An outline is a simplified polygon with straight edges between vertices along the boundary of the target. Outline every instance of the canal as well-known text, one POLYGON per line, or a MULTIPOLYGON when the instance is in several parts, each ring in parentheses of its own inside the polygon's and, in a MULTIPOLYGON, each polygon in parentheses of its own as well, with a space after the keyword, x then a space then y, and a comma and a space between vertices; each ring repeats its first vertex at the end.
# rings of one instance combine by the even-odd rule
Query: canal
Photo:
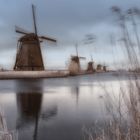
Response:
POLYGON ((106 102, 111 99, 110 97, 114 96, 118 97, 120 83, 128 80, 125 75, 118 78, 115 74, 111 73, 106 73, 102 74, 98 74, 82 76, 73 77, 57 79, 47 79, 13 80, 0 80, 0 105, 4 112, 9 130, 17 130, 19 140, 82 140, 83 136, 82 127, 90 127, 93 123, 97 122, 101 122, 110 118, 110 116, 106 110, 106 102))

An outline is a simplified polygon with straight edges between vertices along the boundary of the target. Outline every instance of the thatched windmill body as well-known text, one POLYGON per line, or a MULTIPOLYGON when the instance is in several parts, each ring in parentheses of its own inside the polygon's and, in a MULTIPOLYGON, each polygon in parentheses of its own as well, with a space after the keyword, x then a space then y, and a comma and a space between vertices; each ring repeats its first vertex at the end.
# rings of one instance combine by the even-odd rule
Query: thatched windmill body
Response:
POLYGON ((94 62, 91 54, 91 61, 88 62, 87 71, 88 72, 94 72, 95 71, 94 66, 94 62))
POLYGON ((56 42, 56 40, 48 37, 42 36, 38 36, 36 23, 36 19, 35 14, 34 5, 32 5, 32 9, 34 25, 34 32, 32 33, 28 33, 23 30, 18 28, 18 30, 16 27, 16 32, 19 33, 23 34, 23 35, 18 41, 18 48, 16 57, 16 61, 14 66, 14 70, 19 71, 39 71, 44 70, 44 65, 41 51, 40 44, 44 39, 49 41, 56 42))
POLYGON ((76 51, 76 55, 72 56, 71 57, 69 68, 70 74, 73 75, 77 74, 81 71, 80 60, 80 59, 84 59, 83 60, 87 58, 83 57, 80 57, 78 53, 78 48, 77 44, 75 45, 76 51))

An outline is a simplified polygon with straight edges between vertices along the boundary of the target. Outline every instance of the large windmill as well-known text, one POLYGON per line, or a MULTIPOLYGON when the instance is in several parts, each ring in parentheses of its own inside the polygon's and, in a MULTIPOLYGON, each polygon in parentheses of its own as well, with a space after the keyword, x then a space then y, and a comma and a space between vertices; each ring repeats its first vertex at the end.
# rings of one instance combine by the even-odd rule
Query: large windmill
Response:
POLYGON ((42 36, 38 36, 37 28, 36 24, 36 20, 35 11, 34 5, 32 5, 33 22, 34 24, 34 32, 31 33, 27 32, 22 29, 18 28, 16 28, 16 32, 24 35, 18 40, 18 48, 16 57, 16 61, 14 66, 14 70, 19 71, 39 71, 44 70, 44 67, 42 55, 40 46, 40 42, 42 42, 42 40, 48 40, 46 41, 56 42, 56 40, 48 37, 42 36))
POLYGON ((73 56, 72 54, 71 59, 69 67, 70 74, 73 75, 77 74, 81 71, 80 60, 80 59, 84 59, 83 60, 87 58, 79 56, 78 51, 78 45, 77 44, 75 45, 76 51, 76 55, 73 56))

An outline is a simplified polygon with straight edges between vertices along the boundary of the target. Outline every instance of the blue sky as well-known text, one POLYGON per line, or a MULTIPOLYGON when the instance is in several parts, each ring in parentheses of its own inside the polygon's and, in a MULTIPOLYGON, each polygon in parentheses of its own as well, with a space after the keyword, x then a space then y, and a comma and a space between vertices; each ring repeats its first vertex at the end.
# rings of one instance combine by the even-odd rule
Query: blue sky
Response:
POLYGON ((57 47, 51 46, 51 44, 44 42, 42 45, 42 50, 44 61, 46 68, 54 68, 58 67, 61 68, 65 67, 71 55, 75 53, 74 43, 75 45, 76 41, 79 45, 79 52, 81 56, 85 56, 87 59, 81 63, 84 67, 90 59, 90 55, 92 54, 93 58, 96 63, 105 63, 111 67, 115 67, 113 65, 114 59, 118 64, 124 60, 123 53, 120 48, 120 44, 117 42, 117 51, 112 48, 110 41, 110 35, 113 34, 119 39, 119 29, 117 23, 116 18, 111 12, 110 7, 114 5, 120 6, 121 8, 125 10, 131 7, 134 7, 140 4, 140 0, 75 0, 13 0, 1 0, 0 3, 0 61, 0 65, 11 70, 14 64, 17 46, 17 41, 21 35, 15 33, 15 25, 19 26, 28 31, 33 31, 33 25, 31 9, 31 5, 32 3, 36 5, 37 26, 39 34, 43 35, 47 35, 55 38, 59 41, 57 47), (84 45, 83 41, 86 34, 94 34, 97 38, 93 44, 89 45, 84 45))

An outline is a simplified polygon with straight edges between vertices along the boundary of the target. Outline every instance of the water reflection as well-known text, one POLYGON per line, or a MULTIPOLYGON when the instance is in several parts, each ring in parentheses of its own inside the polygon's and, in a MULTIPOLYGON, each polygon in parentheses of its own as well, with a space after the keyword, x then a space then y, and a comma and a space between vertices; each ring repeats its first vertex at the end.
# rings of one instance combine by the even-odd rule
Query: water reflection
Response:
POLYGON ((80 91, 78 90, 80 90, 79 87, 80 86, 74 86, 76 87, 71 87, 71 93, 74 98, 75 98, 76 104, 78 107, 79 99, 80 91))
MULTIPOLYGON (((31 81, 24 80, 22 81, 18 81, 17 84, 17 92, 16 97, 17 101, 18 111, 19 116, 17 122, 17 127, 18 131, 23 131, 23 129, 27 129, 27 131, 30 126, 33 126, 33 132, 32 138, 33 140, 37 140, 38 139, 39 123, 40 120, 44 120, 46 121, 52 117, 56 115, 57 115, 57 106, 54 106, 48 108, 50 109, 45 109, 45 112, 41 112, 43 95, 42 90, 43 81, 39 80, 31 81)), ((19 133, 20 135, 20 132, 19 133)))
MULTIPOLYGON (((43 140, 47 139, 52 140, 82 140, 81 130, 83 126, 90 126, 93 122, 102 121, 110 116, 105 112, 104 98, 106 94, 103 87, 106 87, 109 95, 112 97, 118 97, 119 89, 119 83, 115 81, 111 74, 107 76, 106 74, 98 78, 96 75, 94 77, 90 76, 86 76, 72 77, 59 79, 27 80, 10 80, 0 81, 0 104, 4 106, 5 115, 7 119, 8 129, 13 130, 18 129, 19 136, 19 140, 43 140), (113 89, 114 95, 112 92, 113 89), (104 80, 107 79, 107 81, 104 80)), ((117 99, 113 102, 117 103, 117 99)))

